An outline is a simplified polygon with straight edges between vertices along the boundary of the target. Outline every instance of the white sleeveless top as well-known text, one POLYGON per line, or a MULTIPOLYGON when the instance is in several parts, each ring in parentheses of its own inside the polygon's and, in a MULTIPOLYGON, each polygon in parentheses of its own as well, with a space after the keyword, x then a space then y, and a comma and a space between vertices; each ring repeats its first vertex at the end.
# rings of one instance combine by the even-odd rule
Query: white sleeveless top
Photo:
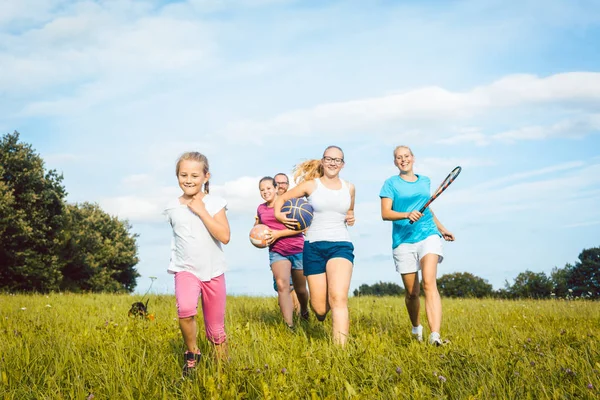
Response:
MULTIPOLYGON (((227 267, 224 253, 220 242, 212 236, 200 218, 191 211, 187 205, 180 203, 179 199, 174 199, 166 208, 164 213, 173 230, 173 236, 171 244, 171 258, 168 268, 168 272, 173 274, 184 271, 190 272, 202 281, 208 281, 223 274, 227 267)), ((202 199, 209 214, 213 216, 222 209, 227 207, 226 201, 219 197, 207 194, 202 199)))
POLYGON ((324 186, 319 178, 315 179, 316 187, 310 196, 306 197, 309 203, 313 208, 314 212, 313 220, 305 235, 305 240, 310 242, 325 241, 334 242, 351 241, 349 233, 345 222, 345 218, 351 204, 351 197, 349 187, 345 181, 341 179, 342 185, 341 189, 335 190, 330 189, 324 186))

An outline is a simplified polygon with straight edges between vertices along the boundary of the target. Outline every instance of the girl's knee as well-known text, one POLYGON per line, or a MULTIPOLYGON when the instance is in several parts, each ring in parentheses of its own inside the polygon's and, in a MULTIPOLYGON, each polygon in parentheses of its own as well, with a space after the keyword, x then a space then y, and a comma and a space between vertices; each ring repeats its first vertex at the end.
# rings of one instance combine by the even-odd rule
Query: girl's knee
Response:
POLYGON ((437 284, 435 280, 431 282, 429 282, 423 281, 423 290, 427 293, 432 293, 437 292, 437 284))
POLYGON ((191 318, 197 315, 197 304, 189 303, 191 304, 178 304, 177 311, 178 317, 181 319, 191 318))
POLYGON ((347 295, 341 294, 336 294, 334 293, 329 295, 329 303, 332 308, 345 307, 347 307, 348 302, 348 298, 347 295))
POLYGON ((405 298, 410 301, 413 301, 419 299, 419 292, 420 291, 416 290, 411 292, 407 291, 405 293, 405 298))
POLYGON ((206 326, 206 336, 209 341, 216 345, 222 344, 226 341, 227 337, 225 332, 224 327, 220 327, 214 328, 215 327, 206 326))

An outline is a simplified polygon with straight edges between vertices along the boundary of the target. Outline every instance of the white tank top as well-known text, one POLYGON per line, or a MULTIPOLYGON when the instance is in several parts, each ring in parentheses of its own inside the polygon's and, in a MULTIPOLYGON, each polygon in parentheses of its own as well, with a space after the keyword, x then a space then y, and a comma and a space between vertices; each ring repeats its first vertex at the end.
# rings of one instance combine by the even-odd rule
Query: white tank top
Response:
POLYGON ((335 190, 330 189, 324 186, 319 178, 315 179, 316 187, 312 194, 306 198, 313 208, 314 212, 313 220, 305 235, 305 240, 310 242, 325 241, 336 242, 351 241, 349 233, 345 222, 345 218, 351 204, 351 197, 349 187, 345 181, 341 180, 342 185, 341 189, 335 190))

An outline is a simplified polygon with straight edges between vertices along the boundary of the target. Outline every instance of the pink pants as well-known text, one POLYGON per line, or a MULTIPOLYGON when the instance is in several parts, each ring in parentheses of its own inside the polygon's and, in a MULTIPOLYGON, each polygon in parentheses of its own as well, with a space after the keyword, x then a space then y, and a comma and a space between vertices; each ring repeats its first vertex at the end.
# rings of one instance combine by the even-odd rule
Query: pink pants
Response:
POLYGON ((199 297, 201 296, 203 314, 207 339, 215 344, 220 344, 226 341, 226 335, 224 326, 226 299, 226 287, 224 274, 214 278, 206 282, 202 281, 190 272, 177 272, 175 275, 175 294, 177 303, 178 317, 183 318, 191 317, 196 315, 199 297))

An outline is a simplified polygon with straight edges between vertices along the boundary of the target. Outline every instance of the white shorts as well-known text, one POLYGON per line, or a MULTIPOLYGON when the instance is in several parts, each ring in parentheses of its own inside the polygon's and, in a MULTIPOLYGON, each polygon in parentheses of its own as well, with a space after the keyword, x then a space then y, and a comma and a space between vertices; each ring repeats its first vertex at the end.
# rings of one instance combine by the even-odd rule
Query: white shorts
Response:
POLYGON ((427 254, 437 254, 439 257, 438 264, 443 261, 442 241, 438 235, 432 235, 423 240, 415 243, 402 243, 393 250, 393 255, 396 271, 402 274, 406 274, 418 272, 420 269, 420 260, 427 254))

